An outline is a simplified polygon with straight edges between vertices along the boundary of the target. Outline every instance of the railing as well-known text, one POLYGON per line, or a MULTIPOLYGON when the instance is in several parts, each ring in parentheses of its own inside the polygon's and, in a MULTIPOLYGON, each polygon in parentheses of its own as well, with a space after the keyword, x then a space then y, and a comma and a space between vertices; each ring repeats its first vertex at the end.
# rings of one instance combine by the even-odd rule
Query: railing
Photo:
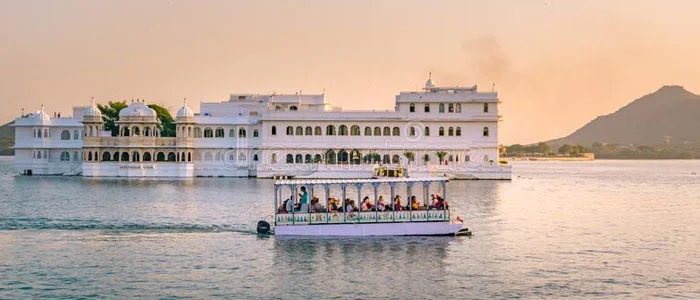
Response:
POLYGON ((379 212, 375 211, 355 212, 331 212, 309 213, 300 212, 276 214, 276 226, 301 225, 330 224, 347 224, 370 223, 391 223, 414 222, 423 222, 446 221, 450 221, 450 214, 448 209, 440 210, 431 210, 401 211, 383 211, 379 212))

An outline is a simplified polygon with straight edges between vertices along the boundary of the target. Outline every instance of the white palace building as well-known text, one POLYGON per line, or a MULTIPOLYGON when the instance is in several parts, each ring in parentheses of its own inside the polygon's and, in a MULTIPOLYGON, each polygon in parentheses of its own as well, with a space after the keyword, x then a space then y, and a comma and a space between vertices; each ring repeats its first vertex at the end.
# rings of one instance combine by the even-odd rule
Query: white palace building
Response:
POLYGON ((378 169, 402 169, 409 177, 440 176, 461 179, 511 179, 511 166, 499 164, 498 130, 499 119, 498 110, 499 99, 496 92, 479 92, 476 87, 437 87, 430 78, 422 91, 402 92, 395 98, 395 109, 391 111, 344 111, 327 103, 323 95, 232 94, 226 102, 201 102, 200 112, 196 113, 185 104, 176 112, 176 137, 161 137, 156 112, 141 101, 133 102, 119 112, 117 137, 105 130, 102 114, 93 102, 91 106, 74 107, 72 117, 51 117, 42 110, 15 119, 15 164, 17 172, 26 175, 73 175, 95 177, 221 177, 371 178, 378 169))

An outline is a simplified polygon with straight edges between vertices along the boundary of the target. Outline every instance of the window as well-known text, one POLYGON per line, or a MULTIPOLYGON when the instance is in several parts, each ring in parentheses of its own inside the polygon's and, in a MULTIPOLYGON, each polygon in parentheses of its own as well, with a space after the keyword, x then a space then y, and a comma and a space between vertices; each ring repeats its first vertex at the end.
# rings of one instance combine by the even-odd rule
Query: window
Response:
POLYGON ((298 110, 297 106, 291 106, 289 107, 290 111, 297 111, 298 110))
POLYGON ((328 125, 326 128, 326 135, 330 136, 335 135, 335 127, 332 125, 328 125))
POLYGON ((303 127, 299 126, 296 127, 295 135, 299 136, 303 136, 303 127))
POLYGON ((278 105, 276 107, 275 105, 275 110, 278 111, 282 110, 282 107, 278 105))
POLYGON ((366 127, 365 127, 364 131, 364 135, 367 136, 371 136, 372 134, 372 128, 368 126, 366 127))
POLYGON ((302 160, 302 154, 296 154, 295 159, 295 163, 300 163, 304 162, 302 160))
POLYGON ((320 126, 316 126, 314 129, 314 135, 319 136, 323 135, 322 134, 322 130, 320 126))
POLYGON ((486 153, 484 156, 484 162, 489 162, 489 157, 486 153))
POLYGON ((135 162, 139 162, 140 160, 140 156, 138 152, 133 152, 132 157, 132 161, 135 162))
POLYGON ((424 136, 430 136, 430 128, 426 126, 424 130, 424 136))
MULTIPOLYGON (((167 157, 167 161, 176 161, 176 156, 174 152, 169 152, 167 157)), ((211 160, 211 153, 205 153, 209 156, 205 155, 205 159, 211 160)))
POLYGON ((465 156, 465 162, 469 162, 470 160, 470 155, 468 154, 466 155, 465 156))
POLYGON ((410 127, 409 134, 411 136, 416 136, 416 132, 415 127, 410 127))
POLYGON ((143 161, 147 161, 150 162, 152 160, 151 153, 149 152, 145 152, 143 156, 143 161))
MULTIPOLYGON (((93 160, 92 153, 93 152, 88 152, 88 161, 92 161, 93 160)), ((39 158, 41 158, 41 155, 39 155, 39 158)))
POLYGON ((448 106, 448 112, 450 113, 454 113, 454 105, 453 103, 449 103, 448 106))
POLYGON ((445 107, 444 103, 440 103, 439 106, 439 113, 444 113, 445 111, 445 107))
POLYGON ((375 127, 374 130, 374 135, 376 136, 380 136, 382 135, 381 128, 379 127, 375 127))
POLYGON ((63 130, 61 133, 61 140, 70 140, 70 132, 67 130, 63 130))
POLYGON ((305 129, 305 135, 309 136, 313 135, 313 130, 311 126, 307 126, 305 129))
POLYGON ((102 157, 102 161, 110 161, 111 159, 111 154, 108 152, 103 152, 102 157))
POLYGON ((77 151, 76 150, 73 154, 73 161, 78 161, 78 159, 79 155, 77 151))
MULTIPOLYGON (((66 151, 62 151, 60 157, 60 161, 70 161, 70 153, 66 151)), ((68 134, 69 136, 70 138, 70 134, 68 134)))
POLYGON ((253 159, 253 161, 258 161, 259 160, 258 155, 259 154, 254 154, 253 159))
POLYGON ((156 161, 162 162, 160 161, 165 161, 165 154, 162 152, 158 152, 156 155, 156 161))
POLYGON ((310 155, 312 154, 306 154, 304 157, 304 163, 311 163, 312 156, 310 155))
POLYGON ((196 138, 200 138, 202 137, 202 133, 201 128, 197 127, 195 127, 194 132, 194 137, 196 138))
POLYGON ((444 128, 445 127, 440 127, 439 130, 439 136, 443 136, 445 135, 444 128))
POLYGON ((44 136, 45 138, 49 138, 50 137, 48 129, 44 129, 44 136))
POLYGON ((349 135, 348 134, 348 130, 346 125, 340 125, 338 131, 338 135, 343 136, 349 135))
POLYGON ((273 135, 273 136, 277 134, 277 131, 276 126, 271 126, 271 135, 273 135))
POLYGON ((246 130, 244 128, 240 128, 239 131, 239 138, 246 138, 247 136, 246 130))
POLYGON ((457 136, 461 136, 461 127, 456 127, 456 130, 455 135, 457 136))
POLYGON ((391 131, 390 127, 384 127, 383 131, 383 135, 385 136, 389 136, 391 135, 391 131))
POLYGON ((293 129, 293 127, 291 126, 287 126, 286 131, 286 135, 292 135, 294 134, 293 129))
POLYGON ((462 107, 461 103, 457 103, 456 106, 456 113, 461 113, 462 111, 462 107))
POLYGON ((73 137, 74 140, 78 140, 80 136, 79 132, 78 130, 74 130, 73 137))
POLYGON ((392 156, 392 163, 398 163, 400 162, 400 158, 398 154, 397 156, 396 154, 392 156))
POLYGON ((484 113, 488 113, 489 111, 489 107, 488 103, 484 103, 483 106, 483 111, 484 113))
POLYGON ((448 136, 454 136, 454 129, 453 127, 449 127, 448 130, 448 136))
POLYGON ((395 136, 400 136, 400 131, 399 127, 394 127, 392 131, 392 135, 395 136))
MULTIPOLYGON (((233 129, 229 129, 228 136, 230 138, 234 138, 235 136, 235 130, 233 129)), ((223 132, 221 133, 223 134, 223 132)), ((223 137, 223 135, 221 136, 223 137)), ((218 129, 217 130, 218 132, 218 129)))
POLYGON ((273 153, 271 157, 271 162, 273 163, 277 163, 277 157, 276 153, 273 153))
MULTIPOLYGON (((145 127, 144 130, 144 136, 149 137, 147 136, 151 136, 151 128, 149 127, 145 127)), ((183 134, 184 132, 184 128, 182 128, 183 130, 183 134)))
POLYGON ((205 128, 204 131, 204 137, 207 138, 212 138, 213 136, 213 132, 211 128, 205 128))
POLYGON ((360 134, 360 127, 357 125, 352 125, 351 128, 351 133, 349 133, 353 136, 359 136, 360 134))
POLYGON ((488 127, 484 127, 483 130, 483 135, 484 137, 488 137, 489 135, 489 129, 488 127))
POLYGON ((430 104, 428 103, 427 102, 424 106, 424 111, 425 113, 429 113, 430 111, 430 104))
MULTIPOLYGON (((133 136, 137 136, 140 135, 140 131, 139 127, 134 126, 133 128, 132 126, 132 134, 133 136)), ((95 127, 95 135, 97 135, 97 127, 95 127)))
POLYGON ((42 136, 42 131, 40 128, 37 132, 36 138, 37 136, 37 138, 41 138, 42 136))
POLYGON ((316 154, 314 157, 313 163, 320 163, 322 162, 322 158, 320 154, 316 154))
POLYGON ((259 132, 256 128, 253 132, 253 137, 259 137, 259 132))
MULTIPOLYGON (((218 128, 216 128, 215 135, 218 138, 223 138, 224 136, 224 129, 220 127, 218 128)), ((231 133, 233 132, 229 132, 229 136, 231 137, 231 133)))
POLYGON ((413 112, 411 113, 415 112, 415 105, 414 103, 410 103, 409 108, 409 112, 413 112))

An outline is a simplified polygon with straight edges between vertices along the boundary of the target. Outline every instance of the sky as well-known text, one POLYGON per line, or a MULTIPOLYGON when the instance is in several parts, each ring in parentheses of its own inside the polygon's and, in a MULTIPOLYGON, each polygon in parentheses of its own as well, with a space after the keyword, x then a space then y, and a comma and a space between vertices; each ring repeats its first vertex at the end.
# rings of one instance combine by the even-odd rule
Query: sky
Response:
POLYGON ((438 85, 478 86, 488 92, 494 83, 501 102, 500 144, 529 143, 565 136, 600 115, 611 113, 633 100, 667 85, 681 85, 693 92, 700 93, 700 1, 621 1, 617 0, 593 1, 498 1, 327 1, 323 0, 279 1, 106 1, 0 0, 0 122, 5 123, 18 116, 23 108, 26 112, 38 110, 43 103, 46 111, 69 115, 73 105, 88 105, 92 96, 98 103, 139 98, 168 107, 173 113, 181 106, 184 96, 196 112, 200 101, 225 101, 230 93, 325 93, 327 102, 345 109, 393 109, 395 96, 401 91, 419 90, 431 72, 438 85))

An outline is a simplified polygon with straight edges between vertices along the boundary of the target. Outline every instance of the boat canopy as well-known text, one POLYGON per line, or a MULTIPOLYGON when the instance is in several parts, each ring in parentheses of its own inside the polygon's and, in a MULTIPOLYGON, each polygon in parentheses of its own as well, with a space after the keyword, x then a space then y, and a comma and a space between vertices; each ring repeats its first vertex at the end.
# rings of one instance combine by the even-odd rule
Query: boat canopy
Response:
POLYGON ((305 180, 301 179, 295 180, 279 180, 275 182, 275 186, 304 185, 313 185, 336 184, 346 184, 350 185, 354 184, 389 183, 404 183, 427 182, 445 182, 450 181, 445 177, 425 177, 421 178, 388 178, 366 179, 329 179, 305 180))

